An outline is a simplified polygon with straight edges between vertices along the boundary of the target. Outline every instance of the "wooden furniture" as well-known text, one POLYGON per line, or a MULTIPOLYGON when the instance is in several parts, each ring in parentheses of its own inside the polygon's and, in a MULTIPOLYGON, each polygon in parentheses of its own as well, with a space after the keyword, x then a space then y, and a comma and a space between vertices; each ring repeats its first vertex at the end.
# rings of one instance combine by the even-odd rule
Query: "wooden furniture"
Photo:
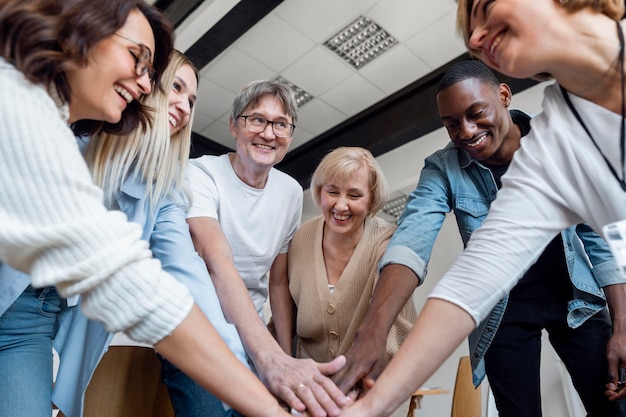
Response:
MULTIPOLYGON (((160 375, 161 364, 152 348, 140 346, 110 346, 100 362, 86 391, 84 416, 92 417, 175 417, 166 386, 162 383, 160 375)), ((59 417, 63 417, 63 413, 59 413, 59 417)))
MULTIPOLYGON (((453 394, 451 417, 481 417, 481 390, 480 385, 476 390, 473 385, 470 360, 469 356, 460 357, 453 394)), ((441 388, 435 388, 431 389, 421 389, 416 391, 412 396, 407 417, 415 417, 415 410, 420 408, 424 395, 443 394, 449 393, 449 391, 441 388)))
POLYGON ((453 396, 452 404, 451 417, 481 417, 481 387, 475 388, 472 381, 472 371, 469 356, 462 356, 459 361, 453 396))
POLYGON ((415 410, 421 408, 421 402, 424 396, 426 395, 449 394, 450 390, 439 388, 423 388, 414 392, 410 400, 409 409, 407 417, 414 417, 415 413, 415 410))

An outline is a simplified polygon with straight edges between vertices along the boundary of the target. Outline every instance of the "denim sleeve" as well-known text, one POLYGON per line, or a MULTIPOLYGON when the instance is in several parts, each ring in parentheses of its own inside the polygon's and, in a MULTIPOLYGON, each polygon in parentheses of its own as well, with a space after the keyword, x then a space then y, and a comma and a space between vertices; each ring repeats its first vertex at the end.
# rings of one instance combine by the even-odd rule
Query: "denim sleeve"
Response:
POLYGON ((601 288, 609 285, 625 283, 626 279, 620 272, 618 267, 614 260, 609 247, 605 240, 592 230, 590 226, 585 223, 576 226, 576 232, 583 244, 592 267, 592 272, 596 281, 601 288))
POLYGON ((441 151, 432 155, 425 160, 425 165, 421 172, 417 187, 410 193, 406 206, 399 220, 398 228, 394 234, 379 265, 379 270, 388 264, 400 264, 409 267, 419 278, 421 285, 427 273, 427 267, 435 240, 441 228, 446 215, 451 211, 451 193, 444 160, 441 151))

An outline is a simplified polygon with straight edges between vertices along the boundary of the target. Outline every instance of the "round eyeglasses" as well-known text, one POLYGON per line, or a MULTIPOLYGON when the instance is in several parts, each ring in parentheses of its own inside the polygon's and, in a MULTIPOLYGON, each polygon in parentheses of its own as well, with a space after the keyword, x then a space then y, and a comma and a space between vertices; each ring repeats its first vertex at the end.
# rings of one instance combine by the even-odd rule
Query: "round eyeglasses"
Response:
POLYGON ((150 48, 144 44, 133 40, 117 33, 115 35, 127 41, 132 43, 139 48, 139 52, 134 51, 129 49, 129 53, 132 55, 135 61, 135 71, 136 75, 140 77, 147 73, 150 79, 153 80, 155 75, 155 71, 152 65, 152 54, 150 48))
POLYGON ((268 124, 271 124, 273 133, 277 137, 286 138, 291 137, 296 127, 294 124, 283 121, 270 121, 255 115, 238 115, 245 120, 244 126, 247 130, 254 133, 260 133, 266 130, 268 124))

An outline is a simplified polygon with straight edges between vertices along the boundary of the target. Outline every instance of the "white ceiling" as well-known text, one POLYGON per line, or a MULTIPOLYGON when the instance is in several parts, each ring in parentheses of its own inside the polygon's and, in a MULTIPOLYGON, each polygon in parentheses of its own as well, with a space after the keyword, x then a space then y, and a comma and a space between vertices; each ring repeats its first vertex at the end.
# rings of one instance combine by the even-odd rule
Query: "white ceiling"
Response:
MULTIPOLYGON (((234 96, 250 81, 260 79, 272 79, 280 75, 312 94, 315 98, 301 107, 299 120, 291 150, 349 118, 436 69, 466 51, 455 33, 454 22, 456 3, 452 0, 285 0, 219 56, 202 69, 194 126, 194 131, 229 148, 234 146, 228 128, 229 109, 234 96), (361 15, 370 18, 398 40, 398 44, 373 61, 356 70, 323 46, 323 42, 361 15)), ((213 24, 238 2, 231 0, 214 0, 204 2, 177 30, 176 47, 184 52, 213 24)))
MULTIPOLYGON (((452 0, 285 0, 201 70, 201 77, 193 131, 231 149, 235 143, 228 130, 229 112, 234 96, 251 80, 272 79, 280 75, 313 95, 314 99, 301 106, 291 151, 385 98, 429 74, 464 53, 465 49, 455 30, 456 1, 452 0), (357 70, 329 51, 322 43, 361 15, 370 18, 398 40, 397 44, 378 58, 357 70)), ((393 197, 410 192, 414 188, 425 157, 447 144, 449 139, 443 129, 439 129, 377 157, 388 179, 393 197)), ((176 29, 176 48, 184 52, 239 2, 234 0, 206 0, 176 29)), ((532 113, 539 111, 542 86, 538 85, 517 94, 512 105, 532 113)), ((303 216, 306 220, 317 212, 307 197, 303 216)))

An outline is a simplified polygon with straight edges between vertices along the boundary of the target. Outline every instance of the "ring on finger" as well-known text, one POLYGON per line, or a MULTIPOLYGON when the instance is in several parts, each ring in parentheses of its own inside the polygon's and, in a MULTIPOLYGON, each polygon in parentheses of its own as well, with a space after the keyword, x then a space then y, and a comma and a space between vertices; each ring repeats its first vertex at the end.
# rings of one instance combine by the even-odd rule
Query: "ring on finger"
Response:
POLYGON ((302 383, 300 383, 294 391, 297 392, 302 388, 307 386, 306 385, 302 383))

